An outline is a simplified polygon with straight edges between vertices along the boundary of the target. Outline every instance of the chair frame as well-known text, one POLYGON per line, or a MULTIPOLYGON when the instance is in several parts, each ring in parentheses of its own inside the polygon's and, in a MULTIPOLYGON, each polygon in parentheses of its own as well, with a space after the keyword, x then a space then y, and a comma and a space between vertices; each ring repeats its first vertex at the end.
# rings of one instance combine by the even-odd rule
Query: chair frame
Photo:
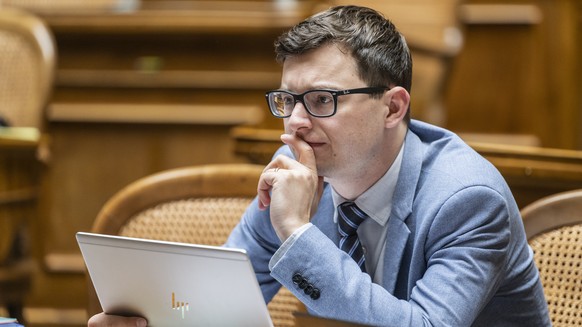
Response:
MULTIPOLYGON (((548 302, 552 322, 557 326, 563 326, 572 324, 579 325, 582 317, 575 311, 581 304, 580 284, 576 277, 579 264, 570 265, 566 262, 572 262, 580 258, 579 244, 574 244, 557 242, 549 235, 549 242, 541 243, 549 247, 545 250, 540 250, 540 257, 536 259, 544 287, 544 292, 548 302), (549 253, 547 257, 544 252, 549 253)), ((582 226, 582 189, 557 193, 538 200, 523 208, 521 212, 527 238, 534 250, 538 249, 537 238, 542 238, 547 234, 553 234, 554 230, 558 235, 567 233, 560 231, 563 227, 574 226, 574 229, 579 230, 578 226, 582 226)), ((577 240, 576 233, 571 233, 572 239, 577 240)))
POLYGON ((96 233, 111 234, 118 234, 122 227, 137 213, 161 203, 200 196, 211 197, 234 197, 238 196, 253 197, 257 194, 256 184, 248 183, 249 176, 256 176, 257 181, 264 166, 250 164, 219 164, 187 167, 173 169, 147 176, 130 184, 118 192, 107 202, 99 213, 91 230, 96 233))
POLYGON ((527 239, 529 240, 536 236, 560 227, 576 224, 582 222, 582 189, 576 190, 562 192, 548 196, 532 203, 522 209, 521 213, 526 233, 527 239), (552 219, 546 218, 551 215, 552 219))

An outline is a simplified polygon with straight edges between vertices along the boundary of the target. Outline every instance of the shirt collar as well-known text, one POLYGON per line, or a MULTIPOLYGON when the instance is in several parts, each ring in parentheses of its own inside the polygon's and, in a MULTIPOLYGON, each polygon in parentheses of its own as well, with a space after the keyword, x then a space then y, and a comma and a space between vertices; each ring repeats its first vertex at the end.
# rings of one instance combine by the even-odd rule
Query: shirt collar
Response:
MULTIPOLYGON (((388 220, 392 207, 392 200, 401 167, 403 154, 404 144, 403 144, 395 160, 389 169, 378 181, 362 194, 354 201, 358 207, 366 213, 372 219, 382 226, 384 226, 388 220)), ((335 191, 332 186, 332 198, 335 207, 348 200, 345 199, 335 191)), ((334 223, 337 223, 337 209, 334 218, 334 223)))

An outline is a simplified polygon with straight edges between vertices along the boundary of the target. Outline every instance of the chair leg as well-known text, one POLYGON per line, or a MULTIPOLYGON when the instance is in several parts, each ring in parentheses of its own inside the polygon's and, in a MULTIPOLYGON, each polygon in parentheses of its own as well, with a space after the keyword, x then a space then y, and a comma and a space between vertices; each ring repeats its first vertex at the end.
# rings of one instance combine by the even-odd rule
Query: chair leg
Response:
POLYGON ((13 318, 17 319, 20 324, 25 325, 24 317, 23 312, 23 305, 20 303, 9 303, 11 304, 6 304, 6 310, 7 310, 10 317, 13 318))

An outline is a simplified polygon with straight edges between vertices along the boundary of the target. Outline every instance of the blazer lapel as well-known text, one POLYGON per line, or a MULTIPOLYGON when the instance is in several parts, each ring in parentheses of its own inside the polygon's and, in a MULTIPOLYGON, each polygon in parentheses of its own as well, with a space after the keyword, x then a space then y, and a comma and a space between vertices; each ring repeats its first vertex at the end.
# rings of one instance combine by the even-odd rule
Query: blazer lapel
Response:
POLYGON ((405 251, 406 245, 410 231, 406 225, 399 219, 392 216, 388 222, 388 226, 386 242, 382 280, 382 286, 392 294, 394 294, 396 284, 399 273, 403 255, 405 251))
POLYGON ((409 130, 407 134, 401 167, 392 203, 392 208, 387 228, 386 245, 384 256, 384 261, 382 282, 382 286, 393 295, 397 289, 397 280, 401 270, 402 260, 411 231, 406 221, 412 212, 412 207, 415 195, 416 186, 419 180, 422 164, 422 144, 419 138, 409 130))

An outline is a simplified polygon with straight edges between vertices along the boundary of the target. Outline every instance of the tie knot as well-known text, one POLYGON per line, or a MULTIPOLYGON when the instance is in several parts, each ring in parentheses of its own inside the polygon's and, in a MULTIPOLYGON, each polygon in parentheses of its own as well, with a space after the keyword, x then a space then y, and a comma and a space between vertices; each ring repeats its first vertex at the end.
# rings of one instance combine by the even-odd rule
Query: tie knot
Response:
POLYGON ((344 202, 338 206, 339 219, 338 220, 340 234, 344 234, 341 236, 355 235, 357 230, 359 226, 368 216, 353 202, 344 202))

